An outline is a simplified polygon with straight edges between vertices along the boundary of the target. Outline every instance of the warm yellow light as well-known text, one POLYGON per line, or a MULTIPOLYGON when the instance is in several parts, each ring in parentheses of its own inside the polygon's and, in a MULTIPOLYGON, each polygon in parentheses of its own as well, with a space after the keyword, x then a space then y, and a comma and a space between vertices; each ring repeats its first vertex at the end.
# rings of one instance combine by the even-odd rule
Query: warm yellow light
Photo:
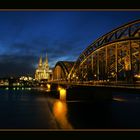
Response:
POLYGON ((55 114, 54 112, 55 116, 56 117, 61 116, 66 114, 67 110, 64 104, 62 103, 64 102, 58 101, 56 103, 55 101, 54 108, 55 114))
POLYGON ((62 89, 59 85, 57 90, 60 91, 62 89))
POLYGON ((49 84, 47 84, 47 91, 50 91, 51 87, 51 85, 49 84))
POLYGON ((125 66, 125 70, 129 70, 129 65, 127 63, 125 66))
POLYGON ((24 80, 27 81, 29 79, 26 77, 24 77, 24 80))
POLYGON ((47 84, 47 88, 50 88, 52 86, 49 84, 47 84))
POLYGON ((53 112, 54 116, 56 119, 61 128, 70 129, 72 129, 72 127, 68 120, 67 115, 67 106, 65 102, 62 102, 58 100, 59 101, 54 102, 53 108, 53 112))
POLYGON ((60 100, 66 100, 66 89, 62 89, 64 88, 60 89, 59 94, 60 92, 60 100))
POLYGON ((114 72, 112 72, 111 75, 114 75, 114 72))
POLYGON ((140 78, 140 75, 137 75, 137 74, 133 77, 140 78))
POLYGON ((57 90, 59 91, 59 96, 60 94, 59 98, 60 96, 60 100, 64 100, 62 101, 66 100, 66 89, 65 89, 61 87, 59 85, 57 90))

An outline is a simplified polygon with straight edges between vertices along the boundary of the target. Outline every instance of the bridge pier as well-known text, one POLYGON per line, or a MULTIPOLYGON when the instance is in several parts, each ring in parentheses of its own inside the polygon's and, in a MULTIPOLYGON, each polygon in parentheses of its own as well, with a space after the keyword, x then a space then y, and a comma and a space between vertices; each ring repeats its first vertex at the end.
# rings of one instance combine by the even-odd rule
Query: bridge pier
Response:
POLYGON ((140 88, 140 87, 134 85, 130 87, 127 85, 120 86, 110 85, 90 85, 92 86, 87 85, 67 83, 51 83, 51 91, 47 93, 51 95, 49 96, 59 99, 61 99, 60 90, 58 90, 58 87, 62 87, 59 89, 65 89, 65 96, 67 97, 63 98, 67 100, 67 101, 71 100, 69 101, 91 101, 95 102, 102 101, 112 101, 112 100, 116 94, 121 93, 123 97, 124 96, 130 94, 139 94, 140 88))
POLYGON ((104 89, 104 87, 100 88, 102 87, 87 86, 73 85, 75 86, 71 85, 55 84, 51 84, 51 93, 50 91, 51 96, 58 98, 60 98, 60 93, 59 95, 58 87, 60 87, 66 89, 66 100, 85 100, 90 101, 88 100, 95 101, 111 101, 112 99, 112 94, 109 89, 104 89))

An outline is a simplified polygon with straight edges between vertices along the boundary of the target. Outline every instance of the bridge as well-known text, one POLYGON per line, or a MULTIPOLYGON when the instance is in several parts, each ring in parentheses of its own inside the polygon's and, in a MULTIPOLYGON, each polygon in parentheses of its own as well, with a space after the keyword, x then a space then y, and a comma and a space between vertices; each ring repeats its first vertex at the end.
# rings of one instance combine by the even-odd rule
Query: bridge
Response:
POLYGON ((96 83, 96 85, 108 85, 112 85, 112 84, 129 86, 130 85, 139 85, 140 75, 140 20, 135 20, 137 21, 130 22, 117 28, 102 36, 96 40, 92 43, 83 51, 75 62, 69 62, 61 61, 57 62, 53 71, 53 80, 49 82, 54 82, 59 83, 57 82, 69 83, 73 83, 77 84, 79 83, 84 85, 85 83, 91 85, 96 83))
POLYGON ((74 64, 74 62, 70 61, 61 61, 57 62, 53 71, 53 81, 66 81, 69 73, 72 68, 74 64))

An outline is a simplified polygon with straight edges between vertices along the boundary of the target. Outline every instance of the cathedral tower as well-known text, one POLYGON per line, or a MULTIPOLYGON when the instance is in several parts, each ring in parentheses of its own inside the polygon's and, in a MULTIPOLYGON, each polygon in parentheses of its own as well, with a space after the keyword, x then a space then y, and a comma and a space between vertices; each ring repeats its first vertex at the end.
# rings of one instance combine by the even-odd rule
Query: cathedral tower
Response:
POLYGON ((42 55, 39 60, 38 66, 35 72, 35 80, 39 80, 37 81, 44 80, 50 80, 50 76, 52 73, 52 72, 49 67, 47 53, 46 56, 44 63, 42 61, 42 55))
POLYGON ((38 67, 39 68, 43 67, 42 66, 42 55, 39 60, 38 67))
POLYGON ((49 69, 48 59, 47 54, 46 52, 46 58, 44 62, 44 69, 49 69))

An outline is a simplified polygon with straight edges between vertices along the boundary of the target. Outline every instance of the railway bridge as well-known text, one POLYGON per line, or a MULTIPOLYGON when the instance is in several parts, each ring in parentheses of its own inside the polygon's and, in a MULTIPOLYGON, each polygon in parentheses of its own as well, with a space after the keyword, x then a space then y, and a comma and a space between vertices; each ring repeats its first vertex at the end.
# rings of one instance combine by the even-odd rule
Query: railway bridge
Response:
POLYGON ((66 81, 78 83, 89 82, 97 83, 102 82, 119 83, 123 83, 132 84, 139 80, 140 76, 140 20, 136 20, 136 21, 131 22, 121 26, 111 31, 94 41, 83 51, 75 62, 71 62, 59 61, 55 66, 53 73, 53 80, 51 81, 66 81))

